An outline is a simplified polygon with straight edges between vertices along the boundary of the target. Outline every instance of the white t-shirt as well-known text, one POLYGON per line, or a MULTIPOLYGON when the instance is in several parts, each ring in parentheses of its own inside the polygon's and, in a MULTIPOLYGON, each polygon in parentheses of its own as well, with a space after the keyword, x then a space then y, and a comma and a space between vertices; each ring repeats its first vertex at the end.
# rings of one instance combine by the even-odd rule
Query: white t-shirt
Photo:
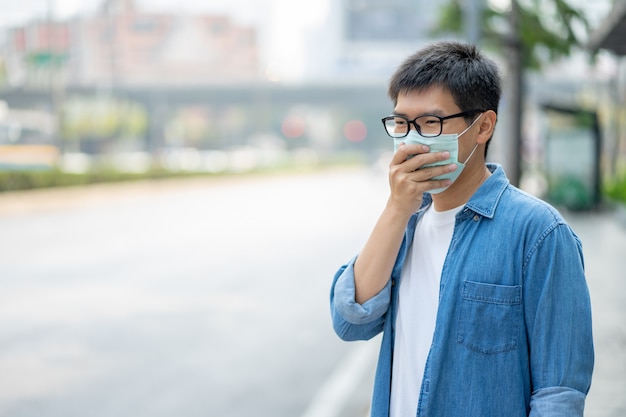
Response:
POLYGON ((438 305, 440 278, 444 262, 452 237, 456 215, 462 207, 442 212, 438 212, 430 205, 417 224, 413 242, 403 266, 400 284, 393 359, 390 410, 390 417, 398 417, 415 416, 426 362, 429 353, 435 327, 438 305))

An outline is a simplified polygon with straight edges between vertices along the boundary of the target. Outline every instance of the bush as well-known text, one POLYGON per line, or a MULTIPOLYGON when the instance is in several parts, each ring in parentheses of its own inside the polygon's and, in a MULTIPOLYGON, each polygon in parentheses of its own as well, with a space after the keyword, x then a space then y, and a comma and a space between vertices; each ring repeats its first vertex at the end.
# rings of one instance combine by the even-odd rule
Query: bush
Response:
POLYGON ((626 173, 620 177, 606 184, 604 188, 604 193, 611 199, 626 205, 626 173))
POLYGON ((163 170, 153 170, 143 174, 133 173, 123 173, 112 170, 104 170, 88 172, 83 174, 68 173, 58 170, 37 170, 35 171, 0 171, 0 192, 46 188, 84 185, 101 183, 129 181, 145 179, 159 179, 161 178, 191 176, 200 174, 192 174, 174 173, 163 170))
POLYGON ((593 204, 593 197, 590 191, 580 179, 573 176, 566 176, 556 181, 549 191, 548 198, 552 203, 559 206, 563 206, 571 210, 585 210, 590 208, 593 204))
POLYGON ((99 164, 90 171, 83 173, 73 173, 65 172, 59 169, 41 169, 0 171, 0 193, 4 192, 35 189, 84 185, 115 182, 172 178, 213 177, 224 175, 238 175, 280 172, 290 172, 328 167, 361 165, 363 162, 361 158, 351 154, 345 154, 338 156, 330 157, 323 159, 305 160, 297 157, 282 163, 270 166, 261 166, 242 171, 235 171, 229 170, 218 172, 192 171, 174 171, 166 169, 160 165, 153 165, 146 173, 121 172, 109 165, 99 164))

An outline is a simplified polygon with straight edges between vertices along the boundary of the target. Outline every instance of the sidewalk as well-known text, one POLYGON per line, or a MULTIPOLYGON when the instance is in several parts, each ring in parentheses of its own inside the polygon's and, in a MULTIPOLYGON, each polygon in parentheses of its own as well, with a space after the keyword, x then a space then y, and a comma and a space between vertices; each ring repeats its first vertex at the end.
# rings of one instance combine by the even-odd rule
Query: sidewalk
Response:
POLYGON ((584 214, 564 214, 567 220, 583 242, 586 273, 592 301, 595 350, 595 369, 591 389, 587 399, 585 417, 626 417, 626 225, 620 222, 615 212, 603 212, 584 214))

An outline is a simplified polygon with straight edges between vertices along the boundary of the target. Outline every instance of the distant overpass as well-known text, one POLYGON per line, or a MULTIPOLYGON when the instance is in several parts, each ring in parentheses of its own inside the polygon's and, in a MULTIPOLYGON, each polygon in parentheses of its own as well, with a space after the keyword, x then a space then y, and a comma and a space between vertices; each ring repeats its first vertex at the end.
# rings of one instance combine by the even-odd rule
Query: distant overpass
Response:
MULTIPOLYGON (((279 107, 303 104, 308 104, 316 106, 331 105, 377 109, 380 108, 389 110, 390 102, 387 97, 385 83, 350 85, 326 83, 328 84, 311 84, 295 85, 273 84, 224 85, 206 86, 176 87, 155 86, 151 87, 118 87, 106 89, 99 87, 75 87, 69 86, 63 89, 62 96, 83 95, 97 95, 106 92, 113 95, 131 99, 144 104, 149 107, 155 102, 166 102, 173 106, 192 104, 220 105, 264 102, 279 107)), ((51 103, 51 90, 18 88, 0 90, 0 100, 6 101, 10 107, 23 108, 44 107, 51 103)))
MULTIPOLYGON (((61 91, 25 89, 7 89, 0 92, 0 99, 6 102, 10 108, 43 110, 53 113, 53 103, 76 96, 96 96, 106 94, 139 103, 148 111, 149 125, 146 139, 149 149, 154 149, 163 143, 163 131, 169 115, 182 107, 199 105, 218 110, 234 106, 246 108, 246 114, 253 118, 260 118, 269 114, 274 123, 287 115, 290 110, 299 107, 318 109, 338 115, 338 119, 348 120, 354 118, 362 120, 370 132, 382 131, 379 119, 392 111, 392 104, 386 94, 386 85, 382 82, 378 84, 342 84, 326 83, 294 85, 276 84, 219 85, 209 86, 181 87, 154 86, 150 87, 120 87, 113 88, 68 86, 61 91)), ((361 145, 367 147, 372 145, 369 140, 361 145)))

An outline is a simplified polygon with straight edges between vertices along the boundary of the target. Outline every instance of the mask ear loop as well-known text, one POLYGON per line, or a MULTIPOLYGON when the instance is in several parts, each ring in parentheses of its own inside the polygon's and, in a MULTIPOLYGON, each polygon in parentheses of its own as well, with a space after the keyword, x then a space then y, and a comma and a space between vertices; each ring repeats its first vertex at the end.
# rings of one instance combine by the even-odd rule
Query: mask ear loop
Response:
MULTIPOLYGON (((464 131, 459 134, 459 137, 465 133, 479 120, 482 115, 482 112, 464 131)), ((476 150, 478 146, 478 144, 476 144, 470 154, 463 163, 463 165, 466 165, 467 163, 473 155, 476 150)))
POLYGON ((479 120, 483 113, 481 113, 469 126, 458 135, 459 137, 466 133, 475 123, 479 120))
POLYGON ((476 144, 470 154, 467 158, 463 164, 464 165, 468 164, 467 163, 470 159, 476 150, 478 146, 478 144, 476 144))

